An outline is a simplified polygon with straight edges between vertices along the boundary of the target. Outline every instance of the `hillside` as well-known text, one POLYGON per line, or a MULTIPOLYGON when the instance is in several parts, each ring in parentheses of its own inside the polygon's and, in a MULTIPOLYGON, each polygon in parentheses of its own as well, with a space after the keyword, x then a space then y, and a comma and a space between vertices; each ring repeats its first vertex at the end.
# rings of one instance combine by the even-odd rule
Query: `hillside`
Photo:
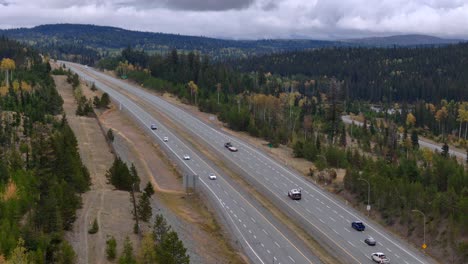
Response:
POLYGON ((213 38, 160 33, 133 31, 114 27, 74 24, 55 24, 53 25, 43 25, 31 28, 24 28, 4 30, 0 30, 0 34, 34 46, 39 49, 48 51, 55 57, 71 59, 77 58, 68 58, 63 55, 74 54, 91 58, 121 49, 129 46, 147 51, 151 53, 166 53, 175 48, 184 51, 196 50, 204 54, 210 55, 214 59, 228 57, 241 57, 276 52, 308 49, 338 45, 341 43, 336 42, 317 40, 242 40, 226 40, 213 38))
POLYGON ((440 38, 432 36, 424 35, 412 34, 410 35, 397 35, 385 37, 375 37, 365 38, 351 39, 343 40, 343 42, 368 46, 386 47, 391 46, 410 46, 433 45, 440 45, 453 44, 463 42, 467 40, 455 39, 448 39, 440 38))
MULTIPOLYGON (((359 100, 401 102, 415 102, 421 100, 429 102, 438 102, 443 99, 450 100, 468 100, 468 91, 465 86, 468 81, 467 71, 459 70, 468 68, 468 43, 439 46, 385 48, 371 48, 367 47, 353 48, 332 48, 309 51, 290 52, 278 54, 270 54, 231 62, 232 67, 242 72, 262 71, 283 76, 306 76, 315 80, 327 79, 329 77, 335 77, 340 80, 344 81, 344 92, 349 98, 359 100)), ((303 80, 297 89, 307 91, 303 80)))

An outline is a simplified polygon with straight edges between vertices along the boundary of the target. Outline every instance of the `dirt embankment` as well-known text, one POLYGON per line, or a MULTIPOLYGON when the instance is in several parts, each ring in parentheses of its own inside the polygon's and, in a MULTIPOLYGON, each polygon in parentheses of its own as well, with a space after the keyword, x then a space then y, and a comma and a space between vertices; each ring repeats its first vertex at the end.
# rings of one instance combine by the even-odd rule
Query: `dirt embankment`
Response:
MULTIPOLYGON (((64 76, 54 76, 57 88, 64 100, 64 109, 69 123, 77 138, 82 159, 90 172, 92 183, 91 190, 82 195, 84 207, 77 212, 77 220, 72 231, 66 235, 78 255, 78 263, 108 263, 105 254, 105 242, 110 234, 116 238, 118 246, 118 252, 121 252, 123 241, 126 236, 130 237, 136 250, 139 243, 139 237, 133 234, 133 226, 134 222, 131 215, 131 206, 128 192, 118 191, 108 184, 105 175, 107 169, 111 166, 114 156, 106 142, 103 132, 111 128, 115 136, 113 147, 115 151, 121 158, 129 163, 134 163, 141 179, 141 189, 150 180, 157 191, 152 200, 153 214, 162 213, 183 241, 191 258, 191 263, 246 263, 238 252, 232 249, 210 210, 203 203, 198 196, 187 196, 182 188, 182 179, 176 168, 163 154, 157 145, 153 143, 151 139, 138 129, 130 119, 113 106, 109 109, 104 111, 97 110, 97 118, 75 116, 76 104, 71 87, 64 76), (98 219, 99 230, 95 235, 87 234, 94 219, 98 219), (99 121, 103 128, 99 127, 99 121)), ((87 98, 92 98, 96 95, 101 96, 100 92, 93 92, 87 85, 81 85, 82 91, 87 98)), ((145 231, 149 231, 149 223, 141 225, 145 231)))
POLYGON ((107 170, 112 164, 114 157, 99 126, 98 121, 94 118, 76 116, 75 111, 77 107, 73 94, 72 86, 67 83, 65 76, 54 76, 57 88, 64 101, 64 109, 69 125, 73 130, 78 142, 80 155, 84 164, 89 170, 92 184, 89 191, 82 195, 83 203, 83 207, 77 213, 77 219, 73 227, 73 231, 66 234, 66 236, 74 248, 78 256, 78 263, 106 263, 105 251, 107 236, 114 236, 121 246, 126 235, 130 236, 135 243, 138 240, 132 236, 133 221, 130 214, 131 206, 128 193, 122 191, 114 190, 113 186, 109 185, 105 176, 107 170), (97 219, 99 226, 99 231, 95 234, 88 234, 88 230, 95 219, 97 219))

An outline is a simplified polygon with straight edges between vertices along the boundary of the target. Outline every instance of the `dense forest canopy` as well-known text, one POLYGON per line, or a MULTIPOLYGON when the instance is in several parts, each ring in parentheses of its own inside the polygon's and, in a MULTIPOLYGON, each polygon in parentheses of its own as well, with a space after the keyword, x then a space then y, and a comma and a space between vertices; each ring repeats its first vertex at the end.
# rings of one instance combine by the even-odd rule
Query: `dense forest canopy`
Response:
POLYGON ((414 102, 418 100, 424 100, 428 102, 439 102, 443 99, 449 100, 468 100, 468 43, 440 47, 422 48, 328 48, 311 51, 293 52, 266 55, 232 62, 236 69, 243 72, 255 72, 260 70, 284 76, 292 76, 303 75, 313 79, 318 79, 328 76, 344 81, 344 92, 348 98, 356 100, 366 100, 376 102, 414 102))
POLYGON ((77 141, 64 116, 60 116, 63 101, 55 88, 55 84, 50 74, 50 65, 31 49, 16 42, 1 38, 0 45, 1 74, 0 79, 0 263, 6 259, 8 263, 73 263, 75 256, 72 248, 63 238, 64 230, 70 230, 76 217, 75 211, 81 206, 80 194, 87 190, 90 183, 89 173, 82 163, 78 151, 77 141))

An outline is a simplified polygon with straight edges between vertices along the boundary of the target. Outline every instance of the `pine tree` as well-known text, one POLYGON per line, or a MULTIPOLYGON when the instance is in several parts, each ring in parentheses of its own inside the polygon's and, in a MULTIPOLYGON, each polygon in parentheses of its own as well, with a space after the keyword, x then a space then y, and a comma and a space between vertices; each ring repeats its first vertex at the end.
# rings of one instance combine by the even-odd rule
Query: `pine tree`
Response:
POLYGON ((343 124, 342 131, 340 139, 341 146, 346 147, 347 143, 346 138, 346 129, 344 125, 343 124))
POLYGON ((153 186, 152 186, 151 182, 148 182, 145 188, 144 189, 144 194, 148 196, 149 197, 150 197, 155 193, 154 190, 153 186))
POLYGON ((140 181, 135 165, 132 163, 130 170, 131 180, 134 185, 134 191, 140 191, 139 184, 140 186, 140 181))
POLYGON ((116 257, 116 250, 117 244, 116 240, 112 235, 106 242, 106 251, 107 259, 110 261, 114 260, 116 257))
POLYGON ((418 149, 419 147, 419 139, 417 131, 414 129, 413 128, 411 135, 411 142, 414 149, 418 149))
POLYGON ((99 106, 103 108, 108 108, 111 101, 110 102, 110 98, 108 94, 109 93, 104 93, 101 97, 99 106))
POLYGON ((89 234, 94 234, 98 232, 99 228, 98 221, 97 223, 97 218, 95 218, 93 222, 92 226, 88 231, 89 234))
POLYGON ((155 221, 153 227, 153 235, 156 242, 157 243, 161 243, 163 237, 171 230, 171 226, 167 224, 166 220, 165 219, 162 214, 157 214, 155 218, 155 221))
POLYGON ((156 249, 159 263, 172 264, 190 264, 190 256, 186 253, 187 249, 184 247, 183 242, 179 240, 177 233, 173 231, 171 231, 164 235, 160 244, 158 244, 156 249))
POLYGON ((317 134, 315 145, 315 147, 320 153, 321 149, 320 136, 320 135, 317 134))
POLYGON ((122 254, 119 259, 119 264, 137 264, 137 262, 134 256, 133 251, 133 247, 131 242, 128 236, 127 236, 124 242, 124 246, 122 254))
POLYGON ((444 144, 442 147, 442 151, 441 155, 444 157, 448 157, 449 155, 449 147, 447 143, 445 141, 444 144))
POLYGON ((151 219, 152 214, 152 210, 150 202, 150 198, 144 192, 144 194, 140 196, 137 209, 138 215, 140 220, 147 222, 151 219))
POLYGON ((108 130, 106 135, 108 140, 110 141, 108 142, 113 142, 114 140, 114 135, 112 129, 110 129, 108 130))

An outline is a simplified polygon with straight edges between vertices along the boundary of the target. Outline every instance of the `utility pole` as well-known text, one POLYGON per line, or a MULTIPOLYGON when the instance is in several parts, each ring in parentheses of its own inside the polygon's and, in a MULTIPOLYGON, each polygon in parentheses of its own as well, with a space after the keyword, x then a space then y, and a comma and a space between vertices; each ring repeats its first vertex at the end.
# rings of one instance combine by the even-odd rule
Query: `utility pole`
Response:
POLYGON ((368 211, 368 215, 369 217, 371 208, 370 203, 370 185, 369 181, 366 180, 361 177, 362 174, 362 170, 360 173, 359 171, 360 177, 360 178, 357 179, 360 180, 365 181, 368 185, 368 193, 367 206, 366 210, 368 211))

